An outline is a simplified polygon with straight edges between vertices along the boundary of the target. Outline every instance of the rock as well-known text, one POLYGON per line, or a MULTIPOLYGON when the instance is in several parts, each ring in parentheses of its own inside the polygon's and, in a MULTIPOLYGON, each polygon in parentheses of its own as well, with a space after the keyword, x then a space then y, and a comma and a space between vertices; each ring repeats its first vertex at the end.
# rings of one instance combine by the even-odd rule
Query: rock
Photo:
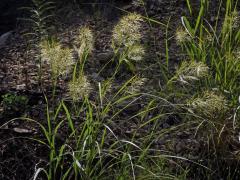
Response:
POLYGON ((26 84, 20 84, 22 85, 17 85, 16 88, 16 90, 25 90, 26 88, 26 84))
POLYGON ((8 40, 12 34, 13 31, 8 31, 10 32, 7 32, 1 35, 0 38, 0 48, 5 46, 8 40))
POLYGON ((23 134, 27 134, 32 133, 32 131, 27 129, 21 128, 13 128, 13 131, 17 133, 23 134))

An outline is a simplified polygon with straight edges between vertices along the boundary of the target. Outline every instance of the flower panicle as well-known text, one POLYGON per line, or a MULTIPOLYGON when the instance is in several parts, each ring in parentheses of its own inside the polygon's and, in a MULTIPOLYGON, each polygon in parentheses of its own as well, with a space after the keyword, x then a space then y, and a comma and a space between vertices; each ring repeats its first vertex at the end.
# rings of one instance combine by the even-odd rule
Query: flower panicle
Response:
POLYGON ((79 99, 83 99, 85 97, 89 95, 92 89, 92 87, 90 83, 85 75, 82 75, 73 81, 69 82, 69 93, 70 97, 74 100, 72 101, 78 101, 79 99))
POLYGON ((128 88, 127 91, 132 94, 135 93, 136 93, 140 92, 144 85, 147 83, 148 79, 146 78, 136 77, 128 88))
POLYGON ((177 71, 178 80, 181 82, 183 82, 187 83, 195 81, 208 76, 209 72, 209 67, 202 62, 190 61, 192 62, 185 61, 184 60, 177 71))
POLYGON ((50 40, 45 40, 40 43, 41 53, 41 59, 42 61, 46 61, 50 64, 52 72, 53 72, 54 76, 57 76, 65 74, 69 71, 71 66, 74 62, 73 63, 72 53, 71 49, 67 48, 62 48, 61 44, 58 42, 53 40, 49 41, 50 40))
POLYGON ((90 53, 91 53, 93 49, 94 39, 93 34, 90 28, 86 26, 83 27, 79 29, 79 34, 75 41, 76 47, 76 49, 78 53, 79 57, 80 57, 85 53, 83 52, 90 53))
POLYGON ((206 116, 207 117, 211 117, 227 110, 227 101, 225 97, 223 95, 213 91, 207 91, 209 90, 202 92, 201 96, 191 99, 188 103, 189 107, 193 109, 196 112, 206 116))
POLYGON ((134 44, 139 43, 142 36, 141 33, 141 23, 143 20, 141 16, 135 13, 131 13, 126 16, 123 17, 118 24, 114 27, 113 32, 113 47, 130 46, 134 44))
POLYGON ((186 42, 189 42, 191 40, 191 36, 189 34, 184 28, 180 27, 181 28, 177 28, 177 30, 175 34, 175 37, 177 44, 182 44, 186 42))
POLYGON ((143 58, 145 54, 145 50, 142 45, 134 45, 130 47, 129 47, 127 55, 127 58, 131 60, 137 61, 141 61, 143 58))

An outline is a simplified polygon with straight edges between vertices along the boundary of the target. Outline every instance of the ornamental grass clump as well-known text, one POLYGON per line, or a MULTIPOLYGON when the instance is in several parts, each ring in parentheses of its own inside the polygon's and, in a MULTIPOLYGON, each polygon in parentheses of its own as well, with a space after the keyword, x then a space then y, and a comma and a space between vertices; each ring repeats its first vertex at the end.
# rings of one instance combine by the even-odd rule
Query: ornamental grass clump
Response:
POLYGON ((62 48, 62 47, 59 42, 53 41, 44 40, 44 41, 40 43, 41 51, 41 57, 42 61, 46 61, 50 64, 53 75, 53 76, 58 77, 56 76, 67 74, 71 68, 72 64, 73 66, 72 51, 68 48, 62 48))
POLYGON ((79 77, 73 81, 69 82, 69 93, 70 97, 74 100, 72 101, 78 101, 80 99, 84 99, 82 98, 87 97, 92 89, 91 85, 88 80, 86 76, 83 75, 79 77))
MULTIPOLYGON (((186 31, 190 35, 192 39, 189 43, 183 43, 182 49, 183 53, 187 55, 189 59, 193 60, 197 59, 197 60, 208 64, 212 72, 211 76, 206 84, 208 83, 208 86, 214 87, 218 87, 222 92, 229 92, 231 99, 231 104, 236 107, 237 103, 237 99, 239 95, 240 86, 239 83, 240 71, 240 67, 238 61, 236 57, 234 57, 239 46, 240 38, 240 33, 239 28, 240 22, 240 18, 238 10, 239 5, 238 1, 229 0, 225 1, 221 1, 219 9, 224 9, 224 13, 220 11, 216 14, 214 22, 209 22, 208 20, 206 11, 204 10, 206 7, 206 3, 201 3, 200 11, 196 21, 191 21, 191 19, 184 16, 181 18, 183 27, 186 31)), ((189 4, 191 4, 189 0, 189 4)))

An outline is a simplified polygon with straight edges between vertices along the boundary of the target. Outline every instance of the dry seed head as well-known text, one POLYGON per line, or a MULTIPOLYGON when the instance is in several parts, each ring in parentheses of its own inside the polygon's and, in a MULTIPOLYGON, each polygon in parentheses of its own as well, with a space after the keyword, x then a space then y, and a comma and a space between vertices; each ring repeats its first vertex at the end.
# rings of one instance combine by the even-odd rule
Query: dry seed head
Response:
POLYGON ((139 42, 142 36, 141 33, 141 23, 143 20, 141 16, 135 13, 131 13, 130 15, 124 16, 114 28, 113 31, 113 39, 112 37, 113 42, 113 46, 116 47, 126 46, 127 47, 131 46, 134 44, 139 42))
POLYGON ((76 101, 85 97, 89 95, 89 94, 92 89, 91 85, 88 80, 86 76, 83 75, 81 76, 74 81, 71 81, 69 84, 69 93, 71 97, 74 100, 72 101, 76 101))
POLYGON ((81 57, 84 52, 91 53, 91 52, 93 49, 94 40, 92 31, 87 27, 85 26, 83 27, 79 30, 79 34, 76 40, 75 41, 75 42, 77 46, 77 50, 80 57, 81 57))
POLYGON ((133 93, 137 93, 141 91, 141 90, 148 80, 149 79, 145 78, 136 77, 129 87, 128 87, 127 91, 131 93, 131 94, 133 93))
POLYGON ((143 46, 139 45, 131 45, 133 46, 129 47, 127 54, 127 58, 131 60, 138 61, 142 60, 145 54, 145 48, 144 50, 143 46))
POLYGON ((72 64, 74 63, 72 57, 72 53, 70 49, 68 48, 62 48, 59 42, 53 41, 50 42, 46 40, 40 43, 41 53, 41 58, 44 62, 45 60, 50 64, 51 68, 51 69, 54 75, 57 76, 65 74, 70 70, 72 64))
POLYGON ((177 71, 177 76, 178 76, 180 81, 183 82, 187 83, 193 81, 198 80, 207 76, 208 76, 209 70, 208 66, 201 62, 197 62, 193 61, 189 62, 187 61, 183 61, 180 67, 177 71))
POLYGON ((181 44, 185 42, 187 42, 191 40, 191 38, 187 31, 181 27, 182 28, 178 28, 176 32, 175 37, 177 44, 181 44))
POLYGON ((224 96, 212 91, 206 91, 200 96, 202 97, 198 97, 189 101, 189 106, 196 112, 206 116, 207 117, 212 117, 222 113, 226 111, 227 109, 227 102, 224 96))

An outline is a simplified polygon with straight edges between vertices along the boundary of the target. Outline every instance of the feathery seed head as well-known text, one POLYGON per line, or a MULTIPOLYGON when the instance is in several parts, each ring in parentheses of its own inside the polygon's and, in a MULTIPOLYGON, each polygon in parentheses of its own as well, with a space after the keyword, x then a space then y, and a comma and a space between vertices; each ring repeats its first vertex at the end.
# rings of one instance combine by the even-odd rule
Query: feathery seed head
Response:
POLYGON ((68 48, 62 48, 60 44, 61 43, 59 43, 55 41, 49 41, 45 40, 40 43, 41 53, 41 57, 44 62, 45 60, 50 64, 52 71, 55 76, 57 76, 65 74, 70 70, 70 66, 73 64, 72 53, 70 49, 68 48))
POLYGON ((175 37, 177 44, 181 44, 187 42, 191 40, 191 38, 187 31, 186 30, 182 28, 178 28, 176 32, 175 37))
POLYGON ((143 56, 144 58, 145 52, 145 48, 144 50, 143 46, 139 45, 131 45, 133 46, 129 47, 127 54, 127 58, 131 60, 138 61, 142 60, 143 56))
POLYGON ((94 40, 92 31, 87 27, 85 27, 87 26, 83 27, 79 30, 79 34, 76 40, 75 41, 76 44, 78 49, 77 50, 80 58, 84 52, 90 53, 93 49, 94 40))
POLYGON ((80 99, 86 97, 84 96, 88 96, 92 88, 91 85, 88 80, 86 76, 83 75, 81 76, 74 81, 71 81, 69 84, 69 93, 71 97, 74 100, 72 101, 76 101, 80 99))
POLYGON ((188 102, 189 106, 196 112, 207 117, 211 117, 219 115, 221 113, 226 111, 227 109, 227 102, 224 96, 212 91, 205 91, 201 96, 193 99, 188 102))
POLYGON ((131 94, 140 92, 141 90, 141 89, 148 80, 147 78, 136 77, 129 87, 128 86, 128 90, 127 88, 128 92, 132 93, 131 94))
POLYGON ((113 32, 113 46, 115 47, 119 47, 124 46, 128 47, 134 44, 139 42, 142 36, 141 33, 141 23, 143 20, 141 16, 135 13, 132 13, 128 15, 123 17, 118 24, 114 27, 113 32))
POLYGON ((189 81, 193 81, 198 80, 207 76, 208 76, 209 70, 208 66, 201 62, 197 62, 193 61, 189 62, 187 61, 183 61, 180 67, 177 71, 177 76, 178 76, 180 81, 184 83, 188 83, 189 81))

